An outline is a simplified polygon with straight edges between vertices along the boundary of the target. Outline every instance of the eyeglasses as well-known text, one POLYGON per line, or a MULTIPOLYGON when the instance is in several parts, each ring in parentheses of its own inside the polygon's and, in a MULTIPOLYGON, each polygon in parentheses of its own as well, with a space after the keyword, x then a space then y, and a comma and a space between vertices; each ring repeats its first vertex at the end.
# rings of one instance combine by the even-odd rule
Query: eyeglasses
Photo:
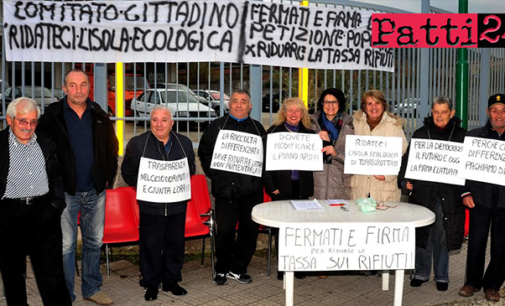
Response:
POLYGON ((326 105, 330 105, 335 106, 333 105, 338 105, 338 101, 336 100, 332 100, 334 101, 324 101, 323 103, 326 105))
POLYGON ((19 125, 24 126, 30 125, 34 127, 36 127, 38 124, 38 120, 33 120, 29 121, 26 119, 19 119, 14 117, 15 120, 18 120, 19 124, 19 125))
POLYGON ((381 201, 376 207, 376 209, 381 210, 386 210, 390 208, 395 208, 398 206, 396 205, 385 205, 384 202, 381 201))

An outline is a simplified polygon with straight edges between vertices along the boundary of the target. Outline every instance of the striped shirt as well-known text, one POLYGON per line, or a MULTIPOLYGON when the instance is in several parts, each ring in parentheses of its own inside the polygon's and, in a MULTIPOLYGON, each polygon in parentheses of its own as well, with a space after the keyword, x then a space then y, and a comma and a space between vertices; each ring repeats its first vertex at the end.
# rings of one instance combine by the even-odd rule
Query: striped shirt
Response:
POLYGON ((9 130, 9 168, 5 193, 2 198, 10 198, 10 199, 40 196, 49 193, 49 186, 44 157, 41 149, 38 143, 36 134, 34 134, 27 144, 20 143, 11 130, 9 130))

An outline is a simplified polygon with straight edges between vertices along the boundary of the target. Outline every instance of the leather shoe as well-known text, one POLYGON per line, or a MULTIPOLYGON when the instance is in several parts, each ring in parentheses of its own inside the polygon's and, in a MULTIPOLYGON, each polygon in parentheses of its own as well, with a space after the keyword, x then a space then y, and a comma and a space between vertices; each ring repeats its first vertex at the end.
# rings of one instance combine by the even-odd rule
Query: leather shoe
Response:
POLYGON ((170 292, 174 295, 179 296, 185 295, 188 293, 187 292, 184 288, 180 287, 178 283, 173 281, 166 281, 162 282, 162 290, 166 292, 170 292))
POLYGON ((155 300, 157 299, 158 291, 158 287, 154 286, 149 286, 146 291, 145 296, 144 295, 146 301, 150 301, 155 300))
POLYGON ((473 296, 476 291, 477 293, 480 289, 475 287, 471 285, 464 285, 459 291, 458 293, 460 296, 469 297, 473 296))
POLYGON ((436 286, 438 291, 447 291, 448 289, 448 283, 442 282, 436 282, 436 286))
POLYGON ((424 283, 428 281, 426 280, 422 280, 414 278, 412 280, 411 278, 410 285, 412 287, 419 287, 424 283))
POLYGON ((494 302, 498 302, 500 299, 500 295, 498 291, 494 289, 486 289, 484 290, 485 296, 485 298, 490 301, 494 302))

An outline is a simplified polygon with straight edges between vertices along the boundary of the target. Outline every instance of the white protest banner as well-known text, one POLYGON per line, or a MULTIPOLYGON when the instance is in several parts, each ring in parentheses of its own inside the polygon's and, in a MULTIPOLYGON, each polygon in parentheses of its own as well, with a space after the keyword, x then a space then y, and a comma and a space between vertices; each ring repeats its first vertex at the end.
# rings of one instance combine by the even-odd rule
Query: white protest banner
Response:
POLYGON ((424 139, 415 139, 414 137, 411 141, 407 167, 405 177, 407 178, 458 185, 465 185, 465 179, 458 177, 461 161, 463 154, 463 143, 424 139))
POLYGON ((317 171, 323 171, 323 167, 322 140, 318 134, 313 134, 295 133, 284 132, 280 133, 267 134, 266 163, 266 171, 279 170, 294 170, 317 171))
POLYGON ((460 172, 460 176, 466 179, 505 186, 505 141, 494 140, 467 136, 465 137, 463 154, 460 172))
POLYGON ((376 175, 397 175, 401 166, 402 150, 402 137, 369 136, 346 135, 346 143, 344 173, 349 174, 376 175))
POLYGON ((371 11, 336 8, 308 7, 283 3, 271 3, 251 1, 87 1, 30 1, 4 0, 4 32, 7 61, 74 62, 183 62, 216 61, 321 69, 367 69, 393 72, 394 68, 394 49, 371 47, 371 11))
POLYGON ((252 64, 265 65, 274 65, 320 69, 363 69, 380 70, 394 72, 394 49, 380 49, 371 47, 371 11, 338 8, 310 7, 280 3, 259 2, 251 1, 249 5, 248 20, 245 24, 245 51, 243 57, 244 62, 252 64))
POLYGON ((256 135, 229 130, 220 130, 215 145, 210 167, 214 169, 254 176, 261 177, 263 164, 263 145, 261 137, 256 135))
POLYGON ((189 166, 186 158, 174 161, 161 161, 142 157, 140 161, 139 171, 137 183, 137 199, 150 202, 159 203, 170 203, 188 200, 191 198, 191 190, 189 166))
POLYGON ((413 269, 415 265, 415 228, 414 223, 351 223, 344 222, 340 223, 287 223, 282 225, 279 232, 278 267, 279 271, 325 271, 348 270, 380 270, 413 269))

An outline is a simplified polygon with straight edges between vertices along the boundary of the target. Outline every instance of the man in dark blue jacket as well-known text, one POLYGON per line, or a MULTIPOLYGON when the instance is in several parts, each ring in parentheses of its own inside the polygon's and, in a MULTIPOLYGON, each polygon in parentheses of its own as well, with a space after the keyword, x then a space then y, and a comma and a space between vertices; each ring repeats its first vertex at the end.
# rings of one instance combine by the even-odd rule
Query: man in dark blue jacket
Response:
POLYGON ((114 302, 108 295, 101 291, 102 279, 100 272, 100 256, 103 234, 105 215, 105 188, 112 188, 117 168, 117 161, 118 143, 113 126, 107 115, 97 103, 91 101, 88 97, 90 86, 87 75, 81 70, 76 69, 66 72, 63 89, 67 95, 59 102, 51 103, 48 107, 46 112, 41 118, 37 129, 48 134, 58 146, 57 156, 62 165, 65 189, 65 199, 67 206, 62 215, 63 245, 63 259, 66 283, 73 301, 77 298, 74 293, 75 269, 75 253, 77 242, 77 219, 79 211, 83 246, 82 251, 82 282, 81 286, 83 298, 94 302, 100 305, 109 305, 114 302))
POLYGON ((247 268, 255 251, 258 232, 258 224, 252 221, 251 214, 253 207, 263 201, 263 188, 262 177, 210 168, 218 136, 221 130, 226 130, 242 132, 263 138, 266 134, 262 124, 248 116, 252 107, 249 93, 244 90, 238 90, 232 94, 229 104, 230 113, 213 121, 206 129, 201 139, 198 151, 202 167, 206 175, 212 182, 212 193, 215 198, 215 206, 217 230, 216 241, 217 260, 214 281, 216 285, 227 285, 227 278, 233 279, 243 284, 251 283, 252 279, 247 272, 247 268), (236 232, 237 222, 238 226, 237 237, 236 232))
MULTIPOLYGON (((151 201, 141 200, 140 193, 150 193, 144 182, 142 186, 138 185, 140 172, 143 182, 156 181, 169 181, 174 172, 170 170, 163 170, 158 179, 150 179, 153 175, 144 176, 148 169, 143 166, 144 162, 153 164, 157 161, 177 161, 177 165, 182 164, 188 164, 188 173, 184 173, 177 177, 181 182, 190 180, 190 175, 195 174, 195 156, 191 140, 184 136, 172 131, 173 122, 170 110, 165 106, 155 106, 151 112, 150 121, 151 131, 132 138, 128 143, 121 169, 122 177, 128 185, 137 187, 137 195, 140 213, 140 267, 142 278, 140 285, 147 288, 144 299, 148 301, 157 299, 159 283, 162 283, 162 290, 171 292, 175 295, 184 295, 188 292, 177 284, 182 280, 181 271, 184 258, 184 235, 187 204, 187 200, 174 200, 175 196, 172 191, 168 193, 166 187, 152 193, 162 194, 151 201)), ((165 163, 160 163, 160 167, 173 169, 177 168, 165 163)))
MULTIPOLYGON (((495 302, 500 300, 499 291, 505 280, 505 235, 502 231, 505 227, 505 186, 470 180, 466 180, 465 190, 462 195, 464 205, 470 209, 470 227, 467 257, 465 285, 459 290, 459 295, 467 297, 472 296, 483 287, 486 299, 495 302), (491 247, 490 260, 486 271, 484 271, 486 248, 490 227, 491 229, 491 247)), ((489 97, 487 113, 489 120, 484 127, 471 130, 465 136, 505 141, 505 94, 497 94, 489 97)))

